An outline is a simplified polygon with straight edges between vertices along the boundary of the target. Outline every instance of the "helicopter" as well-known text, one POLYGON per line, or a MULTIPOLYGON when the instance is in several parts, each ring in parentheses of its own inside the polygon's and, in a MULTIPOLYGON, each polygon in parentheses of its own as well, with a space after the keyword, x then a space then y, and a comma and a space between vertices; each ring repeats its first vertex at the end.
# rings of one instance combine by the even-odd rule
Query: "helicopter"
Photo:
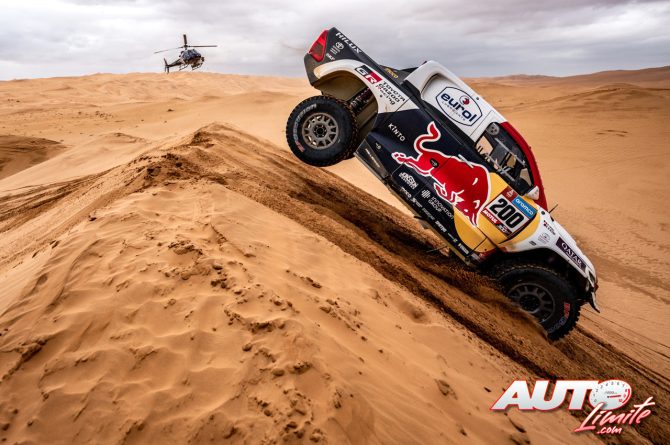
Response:
POLYGON ((178 66, 179 72, 189 66, 194 70, 200 68, 206 59, 196 50, 190 48, 209 47, 216 47, 219 45, 188 45, 187 40, 187 35, 183 34, 184 45, 182 46, 154 52, 156 54, 183 48, 179 55, 178 59, 171 63, 168 63, 164 57, 165 70, 166 74, 170 72, 170 68, 178 66))

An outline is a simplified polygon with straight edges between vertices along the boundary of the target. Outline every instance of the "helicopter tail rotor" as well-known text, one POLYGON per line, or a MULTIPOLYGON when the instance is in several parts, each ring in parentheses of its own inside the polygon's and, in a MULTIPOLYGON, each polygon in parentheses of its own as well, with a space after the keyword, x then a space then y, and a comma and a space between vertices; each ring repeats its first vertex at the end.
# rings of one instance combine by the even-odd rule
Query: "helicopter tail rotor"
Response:
POLYGON ((166 59, 164 58, 165 69, 165 73, 169 73, 169 66, 166 59))

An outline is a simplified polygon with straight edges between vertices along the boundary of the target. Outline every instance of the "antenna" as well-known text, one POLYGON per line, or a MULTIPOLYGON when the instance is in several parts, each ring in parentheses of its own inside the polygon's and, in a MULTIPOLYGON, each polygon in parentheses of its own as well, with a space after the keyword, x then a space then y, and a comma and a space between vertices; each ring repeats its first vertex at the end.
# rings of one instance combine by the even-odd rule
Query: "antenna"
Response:
POLYGON ((434 252, 439 251, 448 247, 449 247, 449 245, 445 245, 443 246, 438 248, 434 248, 426 251, 426 253, 430 253, 434 252))
POLYGON ((550 210, 549 211, 550 215, 558 206, 558 204, 557 204, 550 210))

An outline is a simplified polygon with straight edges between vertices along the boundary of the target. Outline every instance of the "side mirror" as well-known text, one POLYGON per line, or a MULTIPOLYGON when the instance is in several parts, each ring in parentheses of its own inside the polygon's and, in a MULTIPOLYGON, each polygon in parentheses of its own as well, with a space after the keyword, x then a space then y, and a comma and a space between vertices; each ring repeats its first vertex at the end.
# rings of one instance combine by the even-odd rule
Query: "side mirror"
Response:
POLYGON ((540 195, 540 191, 538 186, 534 186, 533 188, 528 191, 525 195, 525 197, 527 197, 533 200, 533 201, 537 201, 539 199, 540 195))

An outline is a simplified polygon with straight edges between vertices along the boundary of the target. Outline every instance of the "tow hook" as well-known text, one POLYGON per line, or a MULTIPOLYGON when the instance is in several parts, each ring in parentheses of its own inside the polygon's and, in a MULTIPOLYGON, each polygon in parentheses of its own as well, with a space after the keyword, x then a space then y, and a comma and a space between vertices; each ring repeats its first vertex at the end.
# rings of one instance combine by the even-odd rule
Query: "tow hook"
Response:
POLYGON ((588 301, 591 307, 598 313, 600 313, 601 312, 598 305, 596 300, 595 291, 593 291, 589 293, 588 301))

